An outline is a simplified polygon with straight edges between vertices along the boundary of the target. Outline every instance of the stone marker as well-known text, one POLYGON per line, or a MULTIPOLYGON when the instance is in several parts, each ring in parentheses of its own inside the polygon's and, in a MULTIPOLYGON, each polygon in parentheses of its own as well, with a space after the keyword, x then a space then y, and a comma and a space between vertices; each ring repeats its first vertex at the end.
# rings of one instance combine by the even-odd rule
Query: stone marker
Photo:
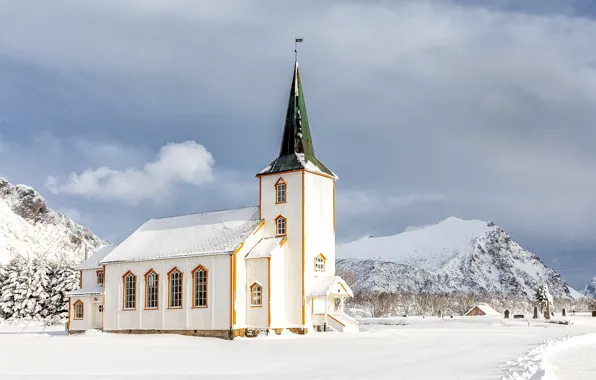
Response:
POLYGON ((538 319, 538 309, 535 305, 533 315, 533 319, 538 319))
POLYGON ((565 307, 564 309, 563 307, 562 312, 562 317, 566 317, 567 312, 565 307))
POLYGON ((505 310, 504 314, 504 318, 507 319, 511 318, 510 317, 510 312, 509 310, 505 310))
POLYGON ((439 310, 438 314, 438 318, 443 318, 443 315, 441 310, 439 310))
POLYGON ((596 317, 596 311, 592 311, 592 317, 596 317))

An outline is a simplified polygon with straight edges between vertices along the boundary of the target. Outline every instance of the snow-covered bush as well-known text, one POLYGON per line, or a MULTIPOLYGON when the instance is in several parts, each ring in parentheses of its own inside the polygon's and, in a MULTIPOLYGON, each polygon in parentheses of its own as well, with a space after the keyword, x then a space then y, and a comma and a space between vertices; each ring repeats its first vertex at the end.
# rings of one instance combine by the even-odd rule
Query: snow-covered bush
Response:
POLYGON ((6 266, 0 266, 0 317, 9 320, 17 320, 21 319, 30 320, 46 320, 58 318, 67 318, 67 298, 64 293, 77 288, 79 273, 76 269, 76 264, 66 261, 55 263, 50 263, 46 259, 38 257, 32 259, 16 255, 6 266))

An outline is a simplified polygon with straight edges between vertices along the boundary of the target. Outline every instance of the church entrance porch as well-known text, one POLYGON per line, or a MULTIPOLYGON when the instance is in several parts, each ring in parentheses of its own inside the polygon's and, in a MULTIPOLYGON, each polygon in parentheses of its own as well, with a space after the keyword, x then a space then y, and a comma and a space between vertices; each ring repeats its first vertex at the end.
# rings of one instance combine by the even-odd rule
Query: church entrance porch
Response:
POLYGON ((313 327, 317 331, 324 331, 359 332, 359 326, 358 322, 346 314, 344 310, 345 299, 354 295, 348 285, 338 276, 324 276, 315 279, 312 285, 311 290, 306 296, 311 308, 311 319, 313 327))

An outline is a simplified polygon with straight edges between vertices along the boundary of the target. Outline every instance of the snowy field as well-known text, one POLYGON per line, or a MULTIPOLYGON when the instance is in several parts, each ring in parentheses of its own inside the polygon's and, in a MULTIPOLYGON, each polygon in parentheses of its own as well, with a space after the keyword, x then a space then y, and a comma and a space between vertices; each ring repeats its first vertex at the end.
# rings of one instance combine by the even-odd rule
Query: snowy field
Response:
POLYGON ((155 379, 351 379, 544 379, 596 379, 596 334, 584 335, 596 331, 596 318, 578 316, 573 318, 574 326, 547 324, 540 321, 509 320, 498 317, 420 318, 415 317, 365 321, 360 333, 312 333, 306 336, 288 335, 238 339, 233 341, 172 335, 118 335, 89 332, 84 335, 68 336, 58 327, 0 325, 0 379, 121 379, 132 378, 155 379), (409 322, 404 326, 398 325, 403 321, 409 322))

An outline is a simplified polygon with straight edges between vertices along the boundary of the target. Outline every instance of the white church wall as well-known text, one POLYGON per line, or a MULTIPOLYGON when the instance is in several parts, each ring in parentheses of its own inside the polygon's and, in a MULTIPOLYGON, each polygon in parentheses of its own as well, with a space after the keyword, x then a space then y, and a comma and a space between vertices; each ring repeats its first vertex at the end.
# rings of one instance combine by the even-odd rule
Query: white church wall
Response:
POLYGON ((264 228, 264 236, 269 237, 275 236, 276 229, 275 220, 277 216, 282 215, 287 218, 287 241, 285 245, 287 254, 285 270, 285 289, 287 320, 289 326, 302 326, 302 197, 302 179, 305 174, 301 171, 290 172, 261 176, 261 203, 261 212, 266 221, 264 228), (276 204, 276 193, 275 184, 281 177, 287 184, 287 203, 276 204))
POLYGON ((246 282, 248 289, 245 297, 247 308, 246 306, 247 320, 247 327, 258 328, 268 328, 269 308, 268 302, 269 298, 268 258, 260 258, 258 259, 246 259, 246 282), (262 289, 262 301, 260 306, 253 306, 251 303, 251 299, 250 286, 255 283, 258 283, 262 289))
POLYGON ((335 242, 334 219, 334 181, 330 178, 320 175, 313 174, 307 172, 305 175, 305 286, 308 290, 310 284, 314 278, 320 275, 335 275, 335 242), (325 273, 315 273, 315 257, 322 253, 325 258, 325 273))
POLYGON ((234 326, 239 328, 246 327, 247 323, 246 300, 245 296, 247 291, 246 280, 246 261, 245 257, 249 252, 261 239, 263 235, 263 230, 265 227, 266 222, 262 227, 249 236, 244 242, 243 247, 235 254, 236 264, 236 291, 234 305, 236 316, 236 322, 234 326))
POLYGON ((81 271, 82 281, 82 288, 86 288, 87 289, 95 287, 96 287, 100 284, 97 284, 97 271, 102 269, 87 269, 81 271))
POLYGON ((282 328, 290 326, 287 317, 289 309, 289 298, 285 296, 286 290, 286 259, 288 258, 288 254, 286 251, 286 243, 281 247, 276 249, 271 253, 269 274, 270 272, 271 281, 270 288, 271 328, 282 328))
POLYGON ((102 327, 102 317, 100 312, 99 314, 99 306, 101 303, 101 298, 100 294, 95 296, 74 296, 70 298, 70 331, 82 331, 90 329, 97 329, 102 327), (80 300, 83 304, 83 319, 75 319, 75 303, 80 300))
POLYGON ((106 330, 225 330, 230 328, 230 255, 218 255, 127 263, 110 264, 106 266, 105 287, 105 311, 104 321, 106 330), (192 271, 201 264, 208 270, 208 304, 206 308, 192 308, 192 302, 193 291, 192 286, 192 271), (167 273, 175 267, 183 273, 183 307, 179 309, 169 308, 168 302, 169 286, 167 273), (157 309, 145 309, 145 274, 152 269, 159 274, 159 300, 157 309), (137 282, 136 305, 135 310, 123 310, 123 275, 129 271, 135 273, 137 282))

